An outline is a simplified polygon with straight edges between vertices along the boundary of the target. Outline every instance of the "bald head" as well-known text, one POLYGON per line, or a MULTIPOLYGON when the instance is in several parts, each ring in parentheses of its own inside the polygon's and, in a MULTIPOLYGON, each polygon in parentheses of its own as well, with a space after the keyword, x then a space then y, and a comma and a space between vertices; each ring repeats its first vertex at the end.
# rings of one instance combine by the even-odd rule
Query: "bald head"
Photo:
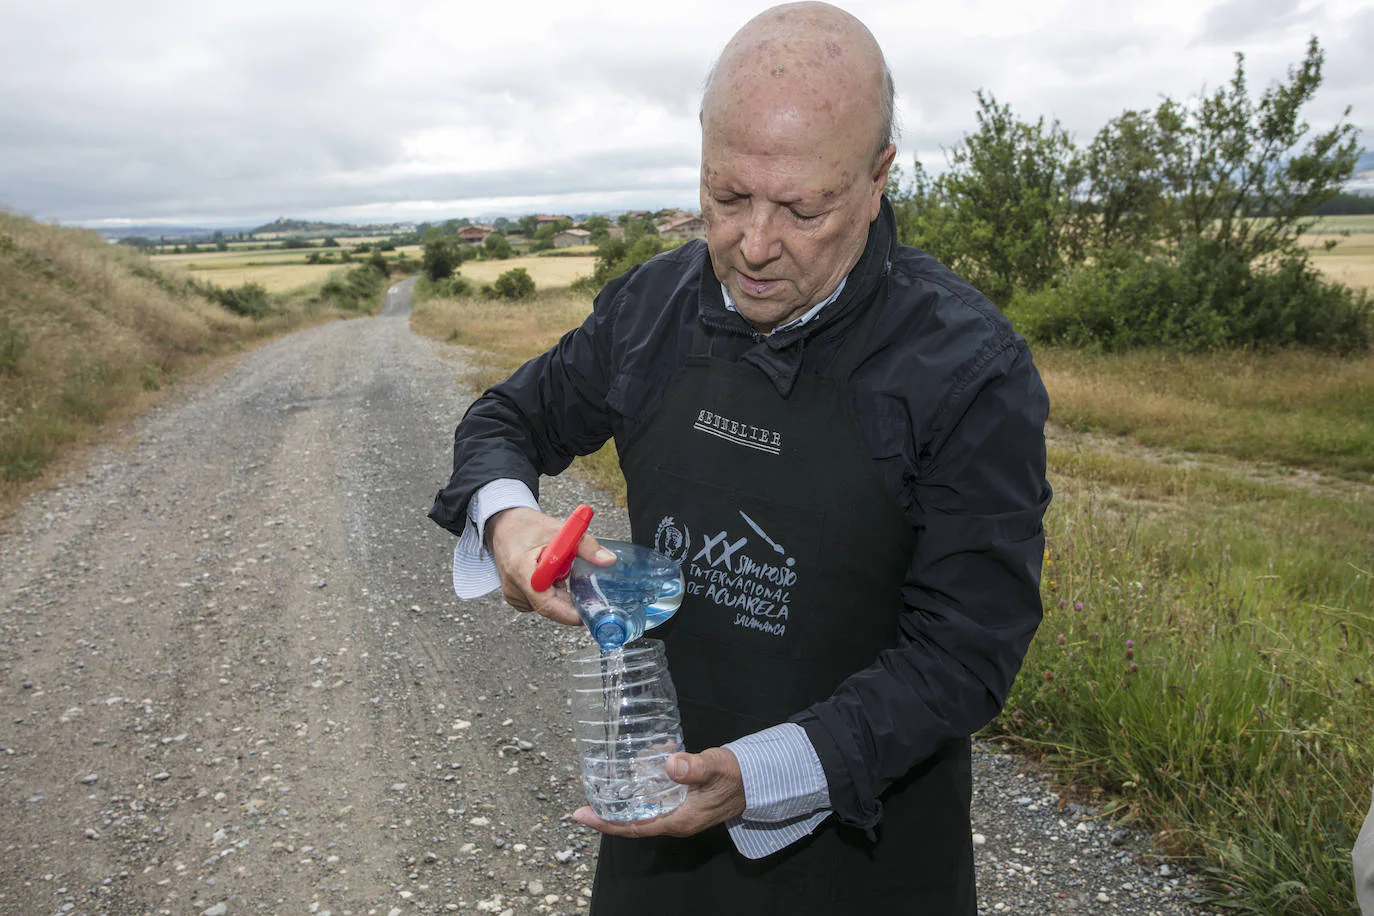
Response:
POLYGON ((877 40, 859 20, 839 8, 820 2, 799 2, 769 8, 744 25, 728 43, 708 77, 701 110, 702 128, 745 122, 757 130, 781 120, 795 127, 850 137, 869 155, 878 156, 893 142, 893 84, 877 40))

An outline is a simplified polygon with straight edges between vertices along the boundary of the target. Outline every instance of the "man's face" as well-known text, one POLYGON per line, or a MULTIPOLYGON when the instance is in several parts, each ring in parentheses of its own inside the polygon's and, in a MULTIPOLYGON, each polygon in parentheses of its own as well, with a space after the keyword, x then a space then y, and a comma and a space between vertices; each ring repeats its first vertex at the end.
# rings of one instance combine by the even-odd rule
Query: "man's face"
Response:
POLYGON ((707 225, 707 241, 717 278, 727 288, 741 314, 764 334, 799 315, 829 295, 857 262, 865 246, 869 225, 879 212, 881 195, 895 150, 892 146, 874 158, 870 131, 841 130, 842 125, 788 110, 760 119, 727 114, 703 118, 701 209, 707 225))

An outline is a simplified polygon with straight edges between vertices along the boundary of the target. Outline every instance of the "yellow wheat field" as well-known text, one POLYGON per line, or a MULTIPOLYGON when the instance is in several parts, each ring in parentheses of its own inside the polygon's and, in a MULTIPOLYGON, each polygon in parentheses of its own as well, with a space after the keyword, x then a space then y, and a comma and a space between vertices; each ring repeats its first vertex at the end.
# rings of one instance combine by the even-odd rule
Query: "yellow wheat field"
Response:
POLYGON ((595 268, 596 258, 592 256, 582 257, 521 257, 504 260, 478 261, 465 262, 459 272, 461 276, 479 283, 490 283, 497 279, 501 274, 518 267, 526 269, 535 282, 537 289, 566 287, 578 278, 591 276, 595 268))
POLYGON ((331 272, 339 270, 342 265, 332 264, 308 265, 303 264, 248 267, 234 267, 210 269, 183 268, 191 277, 225 288, 236 287, 248 282, 260 283, 269 293, 287 292, 325 280, 331 272))

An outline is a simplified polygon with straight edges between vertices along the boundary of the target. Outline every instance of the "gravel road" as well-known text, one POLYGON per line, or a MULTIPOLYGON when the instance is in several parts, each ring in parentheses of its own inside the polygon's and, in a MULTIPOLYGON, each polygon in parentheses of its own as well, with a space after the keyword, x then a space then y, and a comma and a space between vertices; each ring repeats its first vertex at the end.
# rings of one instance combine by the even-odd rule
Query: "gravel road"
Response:
MULTIPOLYGON (((451 538, 424 518, 433 493, 448 475, 450 430, 473 395, 462 383, 463 353, 409 332, 409 284, 395 286, 382 316, 307 329, 256 349, 218 375, 184 386, 58 486, 22 507, 0 542, 0 914, 401 914, 464 911, 516 914, 585 912, 595 863, 596 837, 568 818, 580 801, 559 658, 585 642, 581 634, 510 610, 493 597, 460 604, 449 590, 451 538)), ((1150 857, 1144 840, 1060 799, 1018 759, 981 746, 976 757, 975 824, 982 912, 1194 913, 1190 878, 1150 857)), ((584 500, 599 509, 598 533, 624 536, 625 516, 583 482, 567 477, 546 482, 544 505, 559 514, 584 500)))

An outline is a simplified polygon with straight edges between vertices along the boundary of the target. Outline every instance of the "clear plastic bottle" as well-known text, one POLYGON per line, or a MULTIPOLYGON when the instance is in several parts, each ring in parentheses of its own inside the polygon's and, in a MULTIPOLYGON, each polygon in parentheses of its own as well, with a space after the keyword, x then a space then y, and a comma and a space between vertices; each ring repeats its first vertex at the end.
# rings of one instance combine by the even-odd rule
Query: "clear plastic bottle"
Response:
POLYGON ((567 583, 571 596, 585 625, 603 651, 611 651, 638 638, 647 630, 670 618, 680 606, 685 591, 681 568, 677 562, 649 548, 617 540, 598 539, 599 544, 615 553, 618 562, 608 567, 600 567, 578 557, 573 563, 567 583))
POLYGON ((668 671, 663 642, 643 638, 610 653, 591 647, 569 656, 566 661, 573 689, 571 702, 585 794, 593 810, 606 821, 642 820, 666 814, 682 804, 688 788, 673 781, 664 770, 667 757, 684 749, 675 689, 668 671))

